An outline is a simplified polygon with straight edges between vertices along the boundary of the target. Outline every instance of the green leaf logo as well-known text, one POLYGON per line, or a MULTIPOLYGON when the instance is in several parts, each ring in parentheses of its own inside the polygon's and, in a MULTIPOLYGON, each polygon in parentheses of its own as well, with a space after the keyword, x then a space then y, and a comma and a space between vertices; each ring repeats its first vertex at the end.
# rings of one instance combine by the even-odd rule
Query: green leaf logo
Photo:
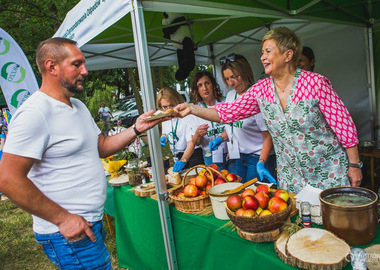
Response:
POLYGON ((0 38, 0 55, 4 55, 7 54, 10 48, 10 42, 5 39, 1 37, 0 38))
POLYGON ((30 96, 30 92, 25 89, 19 89, 12 95, 11 100, 11 105, 17 108, 30 96))
POLYGON ((18 83, 22 82, 25 78, 26 74, 26 70, 21 66, 18 64, 14 62, 7 62, 1 69, 0 77, 1 76, 2 77, 9 82, 18 83))

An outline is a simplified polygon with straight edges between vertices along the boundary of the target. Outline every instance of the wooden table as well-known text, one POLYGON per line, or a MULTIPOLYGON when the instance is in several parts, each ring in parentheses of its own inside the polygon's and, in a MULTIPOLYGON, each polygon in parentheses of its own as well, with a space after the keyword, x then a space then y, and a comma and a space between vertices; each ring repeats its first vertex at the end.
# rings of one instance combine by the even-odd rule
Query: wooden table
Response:
POLYGON ((375 149, 370 152, 360 152, 360 156, 364 157, 368 157, 370 158, 371 170, 371 189, 376 192, 375 189, 374 180, 374 176, 375 170, 377 170, 380 168, 375 168, 375 159, 380 159, 380 151, 379 149, 375 149))

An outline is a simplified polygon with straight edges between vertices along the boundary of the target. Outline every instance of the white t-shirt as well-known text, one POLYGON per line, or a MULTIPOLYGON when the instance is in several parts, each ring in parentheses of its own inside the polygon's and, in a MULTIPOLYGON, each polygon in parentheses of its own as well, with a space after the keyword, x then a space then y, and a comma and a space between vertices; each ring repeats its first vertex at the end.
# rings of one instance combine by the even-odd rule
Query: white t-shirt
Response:
MULTIPOLYGON (((9 131, 3 152, 36 159, 36 161, 29 172, 28 176, 39 189, 49 198, 70 212, 82 216, 88 221, 92 222, 101 220, 103 215, 103 208, 106 198, 107 186, 103 167, 100 160, 98 150, 98 137, 100 131, 85 105, 77 99, 71 98, 73 108, 41 92, 37 91, 23 103, 12 118, 9 131)), ((34 224, 33 228, 35 232, 43 234, 58 232, 58 227, 53 224, 33 215, 34 224)))
MULTIPOLYGON (((239 147, 239 152, 245 154, 253 154, 260 155, 264 141, 262 131, 267 131, 267 128, 260 112, 257 114, 245 119, 237 121, 231 124, 226 125, 226 129, 228 137, 230 139, 233 135, 233 139, 238 141, 239 147)), ((240 97, 235 90, 232 90, 227 93, 226 102, 232 102, 236 99, 240 97)))
POLYGON ((98 111, 101 115, 103 117, 108 117, 106 116, 110 115, 110 110, 106 105, 105 107, 101 107, 98 111))
POLYGON ((187 142, 192 139, 191 136, 191 128, 189 124, 189 120, 193 118, 190 115, 183 118, 176 118, 166 121, 162 123, 162 134, 166 134, 171 151, 175 155, 186 150, 187 146, 187 142), (178 139, 174 140, 174 138, 175 137, 178 139))
MULTIPOLYGON (((221 124, 216 122, 212 122, 198 117, 193 116, 193 120, 190 123, 192 130, 192 135, 194 135, 198 127, 203 124, 208 124, 208 129, 207 133, 201 140, 201 144, 202 150, 206 152, 210 152, 209 147, 209 142, 215 139, 221 135, 225 129, 226 124, 221 124)), ((226 142, 222 142, 218 148, 219 149, 223 149, 223 153, 227 153, 227 146, 226 142)), ((195 105, 200 106, 204 107, 203 103, 201 102, 195 105)), ((206 106, 209 108, 213 108, 213 106, 206 106)), ((216 104, 222 103, 217 101, 216 100, 216 104)))

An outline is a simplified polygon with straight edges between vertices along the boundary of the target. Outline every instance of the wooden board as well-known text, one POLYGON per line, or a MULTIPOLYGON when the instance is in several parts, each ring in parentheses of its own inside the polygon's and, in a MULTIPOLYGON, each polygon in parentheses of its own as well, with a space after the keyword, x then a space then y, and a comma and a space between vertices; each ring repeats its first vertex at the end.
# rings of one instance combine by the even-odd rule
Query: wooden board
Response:
POLYGON ((330 232, 322 229, 314 228, 304 228, 289 237, 285 248, 287 257, 289 264, 303 269, 322 270, 328 270, 341 269, 348 263, 346 257, 350 252, 350 247, 347 243, 330 232))
POLYGON ((289 234, 286 230, 282 232, 279 237, 275 242, 274 248, 275 248, 276 253, 279 257, 284 263, 289 264, 288 260, 288 256, 286 254, 286 244, 289 238, 289 234))
POLYGON ((370 270, 380 270, 380 244, 375 244, 377 245, 372 245, 364 249, 367 253, 367 268, 370 270))
POLYGON ((129 183, 129 179, 127 175, 128 174, 123 174, 119 176, 120 177, 110 179, 108 182, 109 185, 112 186, 116 187, 126 185, 129 183))
POLYGON ((243 231, 237 227, 236 226, 238 234, 243 238, 250 241, 255 242, 273 242, 280 234, 280 229, 275 229, 270 231, 257 233, 247 232, 243 231))
POLYGON ((150 182, 150 183, 139 185, 134 188, 134 192, 136 196, 143 197, 148 197, 156 193, 155 187, 155 183, 154 182, 150 182))

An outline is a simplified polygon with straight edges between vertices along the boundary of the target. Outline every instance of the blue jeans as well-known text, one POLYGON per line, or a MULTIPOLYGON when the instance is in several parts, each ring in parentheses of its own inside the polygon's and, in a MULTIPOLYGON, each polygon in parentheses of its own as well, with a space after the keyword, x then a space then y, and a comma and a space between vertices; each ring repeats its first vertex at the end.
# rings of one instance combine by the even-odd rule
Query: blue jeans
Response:
POLYGON ((231 160, 231 159, 227 161, 226 159, 227 155, 227 153, 223 154, 223 162, 221 163, 213 163, 212 160, 212 156, 208 157, 205 156, 203 151, 204 163, 207 167, 208 166, 211 164, 216 164, 218 167, 219 171, 223 170, 227 170, 232 173, 234 173, 235 169, 235 160, 231 160))
POLYGON ((41 234, 35 233, 35 237, 39 245, 42 246, 43 250, 50 260, 60 269, 81 269, 85 270, 90 269, 112 269, 110 258, 110 255, 104 243, 105 237, 105 233, 102 221, 92 222, 93 226, 91 228, 97 239, 95 243, 93 242, 86 236, 78 241, 72 242, 68 240, 59 232, 48 234, 41 234))
MULTIPOLYGON (((244 154, 240 153, 240 159, 235 159, 236 165, 236 174, 242 177, 242 179, 241 183, 244 183, 254 178, 258 178, 260 182, 259 176, 256 169, 256 165, 259 160, 259 155, 248 154, 244 154)), ((275 172, 276 162, 275 155, 270 155, 265 163, 265 168, 270 172, 272 176, 276 179, 275 172)), ((269 181, 264 177, 265 178, 261 181, 269 184, 269 181)))

